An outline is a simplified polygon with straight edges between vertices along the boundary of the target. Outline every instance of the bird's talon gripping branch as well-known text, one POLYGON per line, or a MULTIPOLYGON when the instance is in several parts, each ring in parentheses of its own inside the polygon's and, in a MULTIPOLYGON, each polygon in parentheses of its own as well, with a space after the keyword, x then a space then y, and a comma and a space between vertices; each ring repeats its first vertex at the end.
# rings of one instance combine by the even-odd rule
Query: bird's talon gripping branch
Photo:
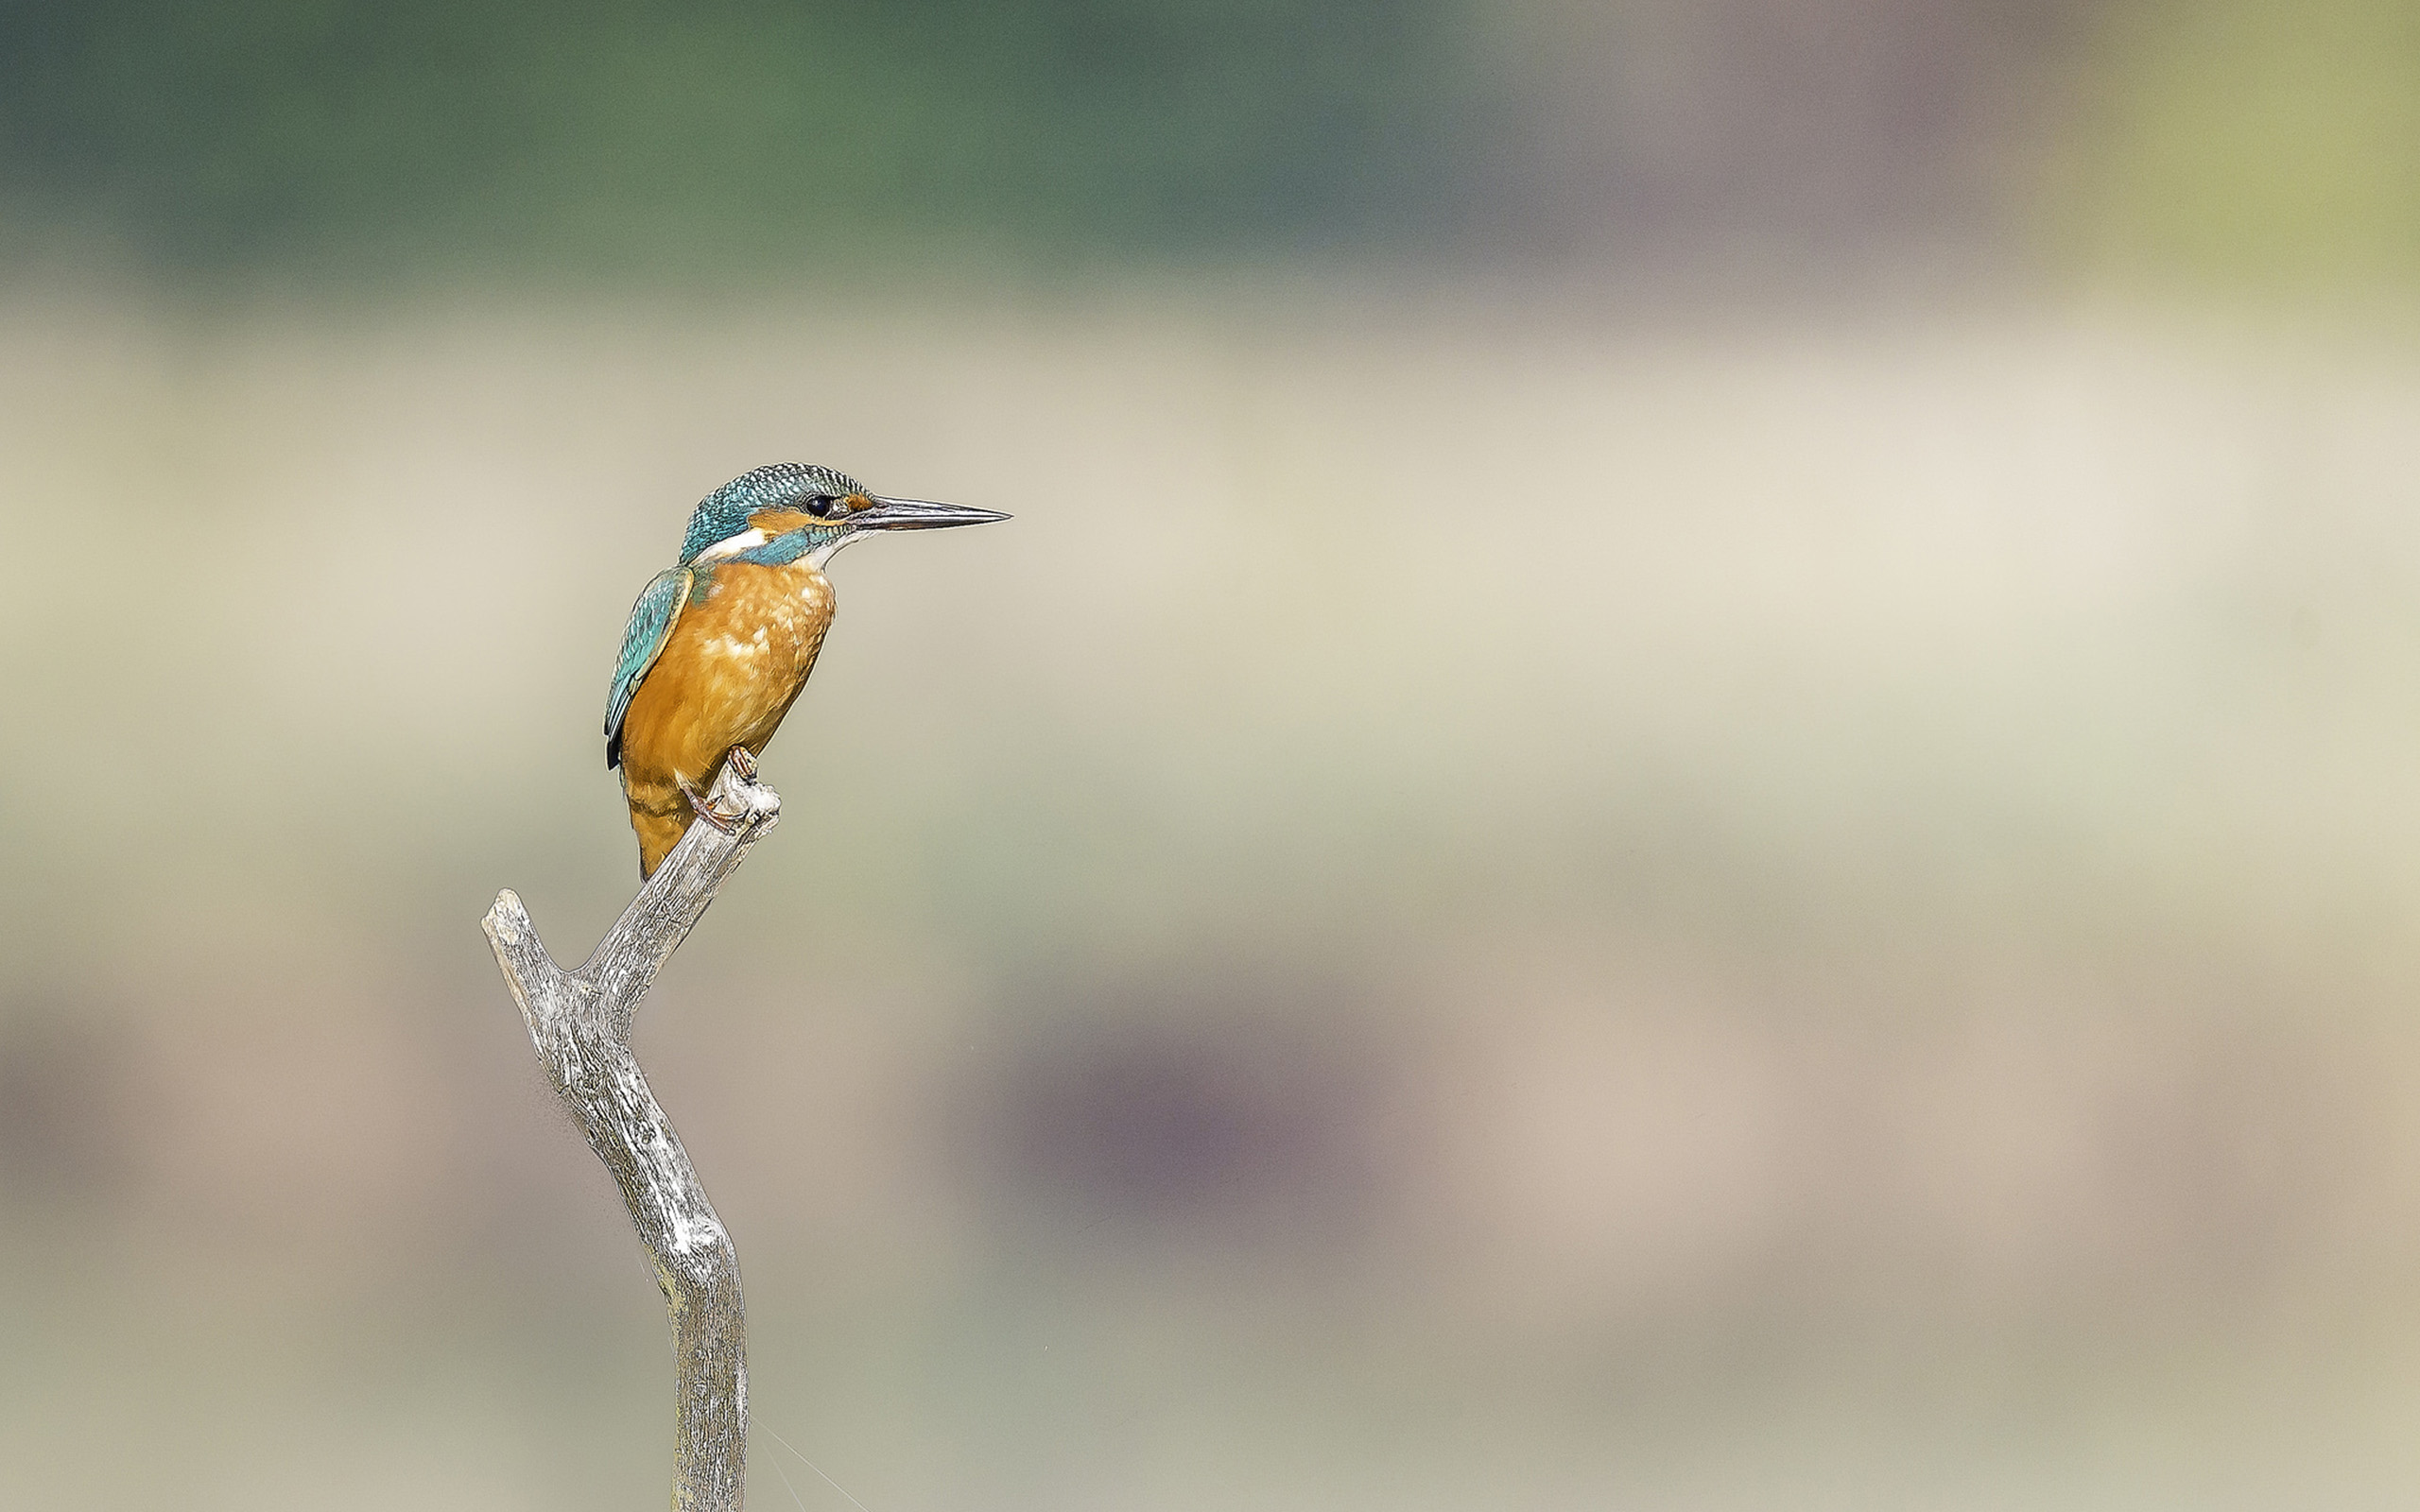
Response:
POLYGON ((740 819, 745 818, 746 810, 727 812, 717 807, 709 797, 701 793, 693 785, 684 782, 680 784, 681 790, 695 814, 724 835, 736 834, 740 819))
POLYGON ((733 773, 742 782, 754 782, 759 768, 754 758, 745 746, 734 746, 728 753, 727 762, 733 773))

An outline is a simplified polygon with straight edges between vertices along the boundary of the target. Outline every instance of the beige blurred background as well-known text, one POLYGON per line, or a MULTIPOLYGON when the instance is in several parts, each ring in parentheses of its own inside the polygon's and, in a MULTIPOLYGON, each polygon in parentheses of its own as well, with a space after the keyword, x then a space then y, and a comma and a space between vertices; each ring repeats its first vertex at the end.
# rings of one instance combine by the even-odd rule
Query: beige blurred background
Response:
POLYGON ((429 4, 0 11, 0 1507, 583 1508, 663 1503, 670 1376, 661 1304, 608 1181, 547 1095, 476 922, 509 884, 562 956, 580 956, 634 886, 633 851, 596 726, 624 613, 703 491, 764 460, 824 461, 887 490, 1011 510, 1013 524, 860 546, 834 566, 843 611, 768 765, 786 816, 665 975, 640 1020, 640 1052, 741 1246, 750 1298, 758 1506, 1088 1509, 2396 1507, 2420 1494, 2420 17, 2394 4, 1482 4, 619 9, 510 20, 429 4))

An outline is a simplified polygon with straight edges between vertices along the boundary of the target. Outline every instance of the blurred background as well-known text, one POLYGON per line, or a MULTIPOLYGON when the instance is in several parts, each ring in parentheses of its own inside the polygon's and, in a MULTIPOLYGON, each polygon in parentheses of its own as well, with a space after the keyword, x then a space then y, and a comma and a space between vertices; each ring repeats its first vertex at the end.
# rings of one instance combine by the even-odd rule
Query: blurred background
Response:
POLYGON ((522 892, 557 956, 579 959, 634 887, 633 851, 596 725, 623 616, 704 491, 765 460, 823 461, 884 490, 1014 510, 1012 525, 861 546, 834 569, 844 611, 767 765, 786 815, 661 980, 638 1048, 742 1249, 752 1321, 755 1505, 927 1509, 2391 1507, 2420 1490, 2420 11, 2393 0, 1635 0, 462 4, 458 2, 0 3, 0 1506, 590 1508, 664 1503, 670 1375, 662 1306, 608 1180, 549 1098, 477 925, 500 885, 522 892))

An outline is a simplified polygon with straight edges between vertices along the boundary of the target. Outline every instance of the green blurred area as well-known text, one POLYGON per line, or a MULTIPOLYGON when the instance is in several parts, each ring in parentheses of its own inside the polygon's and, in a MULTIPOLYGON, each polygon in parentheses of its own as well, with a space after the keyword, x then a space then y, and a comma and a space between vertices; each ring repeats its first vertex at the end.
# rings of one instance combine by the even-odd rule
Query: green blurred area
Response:
POLYGON ((1080 0, 1008 7, 965 0, 790 5, 756 0, 508 5, 301 0, 200 7, 165 3, 12 4, 0 14, 0 180, 27 214, 91 218, 172 266, 276 258, 401 269, 560 266, 638 275, 788 266, 857 267, 937 237, 925 256, 1107 254, 1367 234, 1410 220, 1450 224, 1467 196, 1470 142, 1486 129, 1484 69, 1454 0, 1140 4, 1080 0))
POLYGON ((265 273, 326 281, 686 283, 995 266, 1049 269, 1353 255, 1443 264, 1826 266, 1942 243, 2143 284, 2169 269, 2231 284, 2397 283, 2420 267, 2420 18, 2397 0, 2325 0, 2313 6, 2030 0, 1978 7, 1913 0, 1571 6, 1549 0, 1281 0, 826 3, 525 5, 282 0, 195 7, 143 0, 59 7, 11 0, 0 9, 0 252, 17 265, 103 256, 176 279, 265 273))

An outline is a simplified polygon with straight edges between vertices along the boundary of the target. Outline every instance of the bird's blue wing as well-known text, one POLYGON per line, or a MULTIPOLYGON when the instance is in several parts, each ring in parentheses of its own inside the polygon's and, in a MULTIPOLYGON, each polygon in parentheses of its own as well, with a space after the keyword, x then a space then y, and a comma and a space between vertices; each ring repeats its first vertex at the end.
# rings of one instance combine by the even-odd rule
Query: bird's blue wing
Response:
POLYGON ((604 724, 609 769, 619 763, 622 724, 632 698, 646 674, 659 657, 691 593, 696 575, 689 567, 677 567, 657 575, 639 595, 627 627, 606 709, 604 724))

